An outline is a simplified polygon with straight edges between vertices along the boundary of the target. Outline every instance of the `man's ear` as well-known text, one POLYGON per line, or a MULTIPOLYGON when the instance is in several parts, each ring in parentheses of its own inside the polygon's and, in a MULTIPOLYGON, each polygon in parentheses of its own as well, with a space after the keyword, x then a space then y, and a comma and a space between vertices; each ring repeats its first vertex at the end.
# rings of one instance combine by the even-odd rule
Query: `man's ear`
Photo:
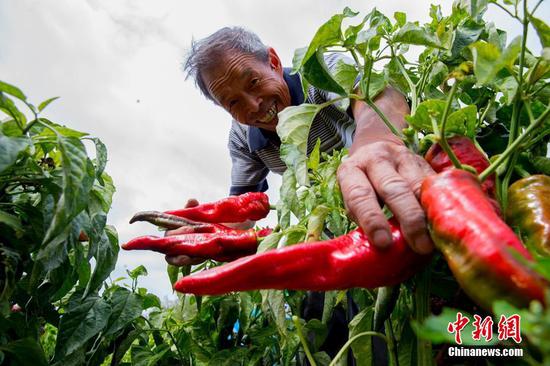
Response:
POLYGON ((282 63, 274 48, 270 47, 268 47, 268 61, 272 69, 280 73, 284 72, 283 71, 283 68, 282 63))

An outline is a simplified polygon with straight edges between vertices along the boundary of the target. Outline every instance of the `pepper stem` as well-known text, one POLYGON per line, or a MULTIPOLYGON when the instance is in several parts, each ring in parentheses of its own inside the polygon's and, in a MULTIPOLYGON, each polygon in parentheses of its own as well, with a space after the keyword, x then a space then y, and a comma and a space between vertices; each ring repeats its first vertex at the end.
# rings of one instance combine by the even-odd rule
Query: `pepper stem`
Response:
POLYGON ((303 334, 301 324, 299 319, 296 315, 292 315, 292 320, 297 330, 298 335, 304 349, 307 358, 311 366, 316 366, 316 363, 314 358, 313 357, 303 334))
POLYGON ((388 337, 383 334, 378 332, 372 331, 367 331, 358 334, 349 339, 342 347, 334 358, 329 365, 330 366, 334 366, 338 364, 338 361, 344 354, 354 341, 364 336, 375 336, 381 338, 388 344, 388 337))
POLYGON ((456 91, 458 84, 458 80, 455 79, 455 82, 451 88, 443 113, 440 132, 439 135, 439 140, 440 145, 445 152, 448 156, 454 167, 459 169, 463 169, 462 165, 454 153, 452 149, 448 143, 445 134, 445 129, 452 100, 456 91))

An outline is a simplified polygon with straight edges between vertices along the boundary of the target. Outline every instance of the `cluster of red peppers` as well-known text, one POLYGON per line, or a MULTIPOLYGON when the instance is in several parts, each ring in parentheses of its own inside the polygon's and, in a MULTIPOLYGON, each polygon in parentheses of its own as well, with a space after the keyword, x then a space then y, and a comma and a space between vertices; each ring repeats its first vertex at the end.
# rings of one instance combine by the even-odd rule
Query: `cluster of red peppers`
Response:
MULTIPOLYGON (((389 220, 394 244, 389 249, 380 249, 373 245, 360 229, 330 240, 299 244, 254 255, 259 239, 270 232, 231 229, 220 223, 263 219, 269 212, 268 197, 262 193, 248 193, 195 207, 165 212, 141 212, 130 221, 148 221, 167 228, 184 227, 183 234, 162 238, 148 236, 137 238, 123 245, 123 249, 149 249, 171 255, 184 255, 232 262, 182 278, 173 286, 177 291, 202 295, 211 295, 259 289, 281 289, 322 291, 357 287, 372 288, 395 285, 407 279, 429 262, 430 256, 417 254, 407 245, 396 221, 389 220)), ((502 218, 495 198, 495 176, 490 176, 481 186, 475 175, 467 171, 455 169, 447 155, 436 143, 426 154, 426 159, 438 174, 426 178, 421 188, 421 200, 436 247, 442 252, 459 284, 477 303, 489 310, 495 299, 504 299, 519 306, 527 305, 533 299, 543 302, 548 283, 528 265, 533 259, 520 240, 502 218)), ((512 227, 519 231, 524 241, 541 253, 550 254, 550 176, 533 176, 517 182, 510 187, 509 203, 506 214, 512 227)), ((459 161, 480 173, 489 166, 489 161, 467 137, 453 137, 448 142, 459 161)))

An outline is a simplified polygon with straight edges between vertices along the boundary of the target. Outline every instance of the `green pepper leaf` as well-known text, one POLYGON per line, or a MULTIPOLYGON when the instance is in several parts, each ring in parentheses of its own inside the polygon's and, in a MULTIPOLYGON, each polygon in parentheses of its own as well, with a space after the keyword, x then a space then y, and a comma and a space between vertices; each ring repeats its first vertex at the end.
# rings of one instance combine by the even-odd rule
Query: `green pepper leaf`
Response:
POLYGON ((19 155, 21 153, 30 146, 30 140, 25 137, 11 137, 5 136, 0 129, 0 174, 16 162, 19 155))
POLYGON ((18 88, 12 85, 2 81, 0 81, 0 92, 2 92, 10 95, 13 96, 22 101, 26 101, 26 97, 22 91, 18 88))
POLYGON ((23 338, 4 344, 0 346, 0 353, 4 352, 12 356, 8 360, 17 361, 16 365, 27 366, 46 366, 48 364, 41 346, 39 342, 29 337, 23 338))
POLYGON ((90 296, 72 308, 62 315, 59 325, 59 329, 55 351, 55 356, 54 360, 58 360, 74 352, 84 345, 87 341, 100 332, 106 325, 111 314, 111 306, 102 298, 95 296, 90 296))
POLYGON ((537 32, 540 42, 541 42, 542 48, 550 47, 550 27, 542 20, 538 18, 534 17, 531 16, 530 19, 531 23, 537 32))
POLYGON ((500 70, 504 68, 512 69, 513 64, 521 51, 521 37, 516 37, 505 50, 501 53, 497 46, 493 44, 480 41, 476 42, 470 46, 473 55, 474 65, 474 71, 478 85, 485 85, 494 81, 495 77, 500 70))
POLYGON ((416 111, 414 115, 405 117, 406 119, 412 127, 418 130, 429 132, 433 132, 431 118, 435 118, 438 122, 442 115, 445 108, 446 102, 443 100, 432 99, 423 102, 419 104, 416 111))
POLYGON ((428 30, 417 25, 416 23, 408 22, 400 28, 398 32, 394 35, 393 41, 403 43, 409 44, 426 46, 438 48, 443 48, 438 38, 428 30))
POLYGON ((459 134, 473 138, 475 137, 476 133, 477 113, 477 109, 476 105, 470 105, 450 114, 447 119, 446 132, 459 134))
POLYGON ((305 52, 296 53, 293 62, 294 67, 292 72, 297 72, 313 55, 319 48, 341 44, 343 42, 342 38, 341 25, 344 18, 357 16, 358 13, 354 12, 350 9, 347 6, 342 13, 333 16, 317 30, 317 31, 305 52))
POLYGON ((303 65, 303 77, 312 85, 322 90, 333 92, 341 95, 345 95, 347 94, 343 87, 336 81, 330 73, 324 59, 323 53, 323 49, 319 48, 303 65))
POLYGON ((59 150, 61 154, 61 168, 63 180, 63 192, 56 204, 55 213, 44 237, 43 244, 47 243, 51 240, 81 211, 85 208, 88 201, 89 194, 94 179, 95 173, 93 165, 87 156, 85 147, 80 140, 74 137, 65 137, 60 135, 57 139, 59 150))
MULTIPOLYGON (((368 365, 372 364, 372 336, 366 335, 357 339, 352 343, 351 347, 353 351, 353 354, 359 365, 368 365)), ((363 310, 353 318, 349 325, 349 339, 361 333, 368 331, 372 331, 373 313, 373 307, 368 307, 363 310)))
POLYGON ((40 112, 44 110, 48 105, 59 98, 60 97, 53 97, 46 100, 39 104, 38 108, 38 112, 40 112))
POLYGON ((298 106, 291 106, 286 108, 278 114, 279 122, 277 126, 277 132, 281 140, 281 158, 291 170, 295 173, 299 185, 308 185, 307 164, 307 145, 310 126, 313 120, 320 109, 320 105, 307 104, 303 104, 298 106))
POLYGON ((111 312, 106 329, 104 332, 104 336, 112 335, 124 328, 140 316, 142 311, 142 301, 139 296, 124 288, 119 287, 114 292, 110 298, 111 312))

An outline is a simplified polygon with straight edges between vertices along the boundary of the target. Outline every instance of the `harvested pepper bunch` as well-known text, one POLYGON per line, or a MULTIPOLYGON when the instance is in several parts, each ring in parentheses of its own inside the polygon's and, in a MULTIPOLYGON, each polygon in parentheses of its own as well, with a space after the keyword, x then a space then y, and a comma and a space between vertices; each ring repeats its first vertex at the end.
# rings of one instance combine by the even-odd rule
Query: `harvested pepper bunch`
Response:
MULTIPOLYGON (((463 136, 456 136, 447 140, 452 150, 461 164, 465 164, 474 168, 479 174, 485 170, 489 165, 489 161, 485 155, 477 148, 470 138, 463 136)), ((439 173, 454 167, 449 157, 439 144, 432 145, 425 155, 425 159, 430 165, 435 172, 439 173)), ((483 190, 493 199, 495 196, 495 175, 493 174, 484 181, 482 185, 483 190)))
POLYGON ((243 222, 247 220, 259 220, 266 217, 269 214, 270 208, 268 196, 264 193, 260 192, 251 192, 236 196, 231 196, 215 202, 201 204, 197 206, 175 210, 167 211, 165 213, 195 221, 213 223, 230 223, 243 222))
POLYGON ((449 169, 425 179, 421 188, 421 203, 426 213, 432 236, 436 246, 443 254, 450 268, 460 285, 475 302, 489 310, 495 300, 503 299, 517 306, 527 306, 531 300, 544 301, 544 291, 549 285, 544 279, 515 257, 518 255, 526 261, 531 261, 532 257, 512 230, 498 215, 474 175, 466 171, 455 169, 449 169))
POLYGON ((428 262, 431 256, 418 254, 412 251, 405 241, 396 221, 390 220, 393 245, 386 249, 380 249, 372 245, 365 234, 359 229, 331 240, 298 244, 283 248, 241 258, 233 262, 182 278, 174 285, 174 289, 180 292, 201 295, 211 295, 222 294, 234 291, 244 291, 260 289, 282 289, 323 291, 358 287, 373 288, 398 284, 414 274, 428 262))
POLYGON ((539 254, 545 256, 550 256, 550 177, 545 175, 533 175, 517 181, 510 186, 508 192, 508 205, 506 211, 506 221, 513 227, 519 229, 520 234, 525 243, 529 248, 533 248, 539 254))

